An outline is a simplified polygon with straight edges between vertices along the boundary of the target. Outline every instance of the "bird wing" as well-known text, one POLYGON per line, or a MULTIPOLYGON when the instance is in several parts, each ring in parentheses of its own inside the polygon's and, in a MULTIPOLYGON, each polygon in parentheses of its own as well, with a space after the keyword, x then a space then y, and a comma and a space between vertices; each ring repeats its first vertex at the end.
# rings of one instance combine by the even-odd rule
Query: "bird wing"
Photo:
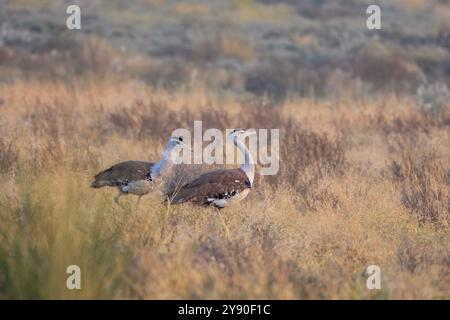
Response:
POLYGON ((235 193, 239 193, 248 188, 250 188, 250 183, 245 173, 239 169, 223 169, 221 170, 212 171, 201 175, 191 182, 172 192, 169 196, 170 201, 175 204, 190 201, 199 204, 209 204, 211 198, 220 199, 235 192, 235 193))
POLYGON ((153 163, 142 161, 125 161, 112 166, 109 168, 97 174, 94 178, 94 182, 92 183, 92 187, 112 186, 116 186, 128 183, 128 182, 147 179, 149 176, 151 168, 153 165, 153 163))

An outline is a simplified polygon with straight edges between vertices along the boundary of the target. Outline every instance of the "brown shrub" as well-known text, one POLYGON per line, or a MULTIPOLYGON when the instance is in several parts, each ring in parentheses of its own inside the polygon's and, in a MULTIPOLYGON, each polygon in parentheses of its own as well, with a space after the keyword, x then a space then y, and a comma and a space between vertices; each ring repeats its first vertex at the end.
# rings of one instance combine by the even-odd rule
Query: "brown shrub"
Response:
POLYGON ((340 175, 344 173, 345 167, 345 150, 341 140, 332 141, 325 135, 320 135, 311 131, 303 129, 297 124, 290 122, 285 126, 282 134, 284 138, 281 143, 280 150, 280 172, 277 178, 277 182, 281 181, 293 187, 301 196, 303 200, 302 208, 315 211, 319 205, 326 205, 337 206, 337 198, 326 188, 320 188, 320 182, 327 176, 340 175))
POLYGON ((374 84, 375 88, 381 89, 384 88, 394 88, 397 90, 412 90, 421 81, 421 72, 417 65, 392 48, 391 48, 377 41, 373 41, 362 48, 354 62, 352 68, 353 75, 363 80, 374 84))
POLYGON ((142 80, 149 85, 155 87, 161 87, 170 89, 180 87, 187 84, 191 81, 192 75, 193 66, 188 63, 179 59, 174 59, 169 62, 165 61, 158 62, 151 65, 138 72, 142 80))
POLYGON ((378 129, 380 128, 384 135, 388 137, 393 134, 399 136, 408 136, 420 133, 430 134, 431 129, 438 128, 438 129, 445 128, 450 126, 450 113, 441 113, 439 117, 437 117, 418 111, 412 111, 407 115, 394 117, 392 120, 388 120, 384 115, 380 114, 377 116, 374 122, 374 128, 378 129))
POLYGON ((98 166, 98 154, 90 147, 97 142, 90 139, 91 131, 85 131, 80 129, 80 123, 84 120, 82 116, 76 109, 71 107, 66 101, 54 101, 56 107, 44 104, 37 101, 35 107, 26 113, 21 120, 27 124, 25 128, 27 132, 27 136, 23 137, 26 151, 28 156, 25 160, 28 167, 35 173, 45 170, 50 170, 55 169, 59 166, 66 165, 73 169, 86 169, 98 166), (74 150, 84 150, 81 152, 74 152, 74 150))
POLYGON ((19 151, 17 147, 14 143, 13 139, 7 141, 4 137, 0 137, 0 173, 3 174, 8 173, 17 168, 19 157, 19 151))
POLYGON ((398 117, 398 116, 391 120, 387 120, 385 116, 381 114, 377 116, 376 123, 376 127, 381 128, 382 132, 387 136, 394 134, 399 135, 408 135, 415 134, 421 132, 425 133, 429 133, 431 127, 433 123, 423 115, 418 113, 414 113, 406 117, 398 117))
POLYGON ((428 153, 421 156, 413 156, 412 152, 405 151, 402 156, 400 162, 394 161, 391 167, 394 177, 400 187, 403 204, 410 212, 418 217, 420 223, 430 223, 437 227, 444 227, 448 226, 450 222, 449 189, 446 183, 446 178, 447 172, 444 168, 442 161, 432 153, 428 153))
POLYGON ((151 137, 168 137, 176 128, 192 128, 195 120, 201 120, 203 123, 203 130, 210 128, 215 128, 223 130, 230 127, 231 122, 231 117, 227 114, 216 109, 206 110, 205 109, 198 113, 187 110, 174 111, 169 109, 165 103, 154 101, 147 102, 149 103, 137 102, 130 108, 123 108, 117 111, 107 113, 106 120, 99 124, 103 130, 103 134, 109 134, 114 132, 132 139, 142 140, 151 137))
POLYGON ((106 134, 113 132, 131 139, 137 139, 141 140, 151 136, 168 136, 173 129, 174 128, 163 124, 170 123, 176 126, 178 122, 174 113, 167 110, 167 107, 163 104, 162 104, 151 101, 148 103, 143 103, 139 102, 135 104, 130 108, 126 109, 124 108, 107 114, 106 129, 106 134))
POLYGON ((419 238, 419 241, 412 241, 408 237, 404 236, 401 240, 397 250, 397 257, 402 268, 412 273, 420 271, 433 264, 445 264, 446 254, 442 248, 438 246, 430 240, 419 238))

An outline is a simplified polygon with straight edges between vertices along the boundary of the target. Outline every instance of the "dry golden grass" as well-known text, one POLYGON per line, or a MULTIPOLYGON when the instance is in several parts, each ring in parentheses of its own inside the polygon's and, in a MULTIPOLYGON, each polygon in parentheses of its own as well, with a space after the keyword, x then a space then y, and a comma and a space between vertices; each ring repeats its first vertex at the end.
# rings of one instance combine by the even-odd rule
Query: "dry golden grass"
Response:
POLYGON ((449 168, 450 110, 433 119, 419 112, 409 100, 389 97, 373 101, 343 99, 338 102, 291 99, 276 107, 216 95, 211 91, 201 89, 170 91, 149 88, 138 83, 91 77, 72 82, 54 81, 14 81, 1 84, 0 95, 5 102, 0 108, 0 172, 2 184, 0 195, 0 298, 112 298, 173 299, 177 298, 362 299, 423 299, 450 298, 449 168), (215 210, 184 205, 166 207, 157 195, 146 196, 137 208, 132 198, 124 199, 125 209, 118 208, 112 200, 115 190, 94 190, 89 188, 91 176, 100 169, 122 160, 133 159, 157 159, 169 134, 178 127, 192 128, 194 120, 204 120, 204 127, 230 128, 238 126, 281 129, 281 166, 278 176, 261 178, 248 198, 239 204, 221 211, 230 232, 229 240, 215 210), (382 271, 382 290, 367 290, 365 268, 372 264, 379 265, 382 271), (66 290, 66 266, 78 264, 82 271, 82 290, 66 290))

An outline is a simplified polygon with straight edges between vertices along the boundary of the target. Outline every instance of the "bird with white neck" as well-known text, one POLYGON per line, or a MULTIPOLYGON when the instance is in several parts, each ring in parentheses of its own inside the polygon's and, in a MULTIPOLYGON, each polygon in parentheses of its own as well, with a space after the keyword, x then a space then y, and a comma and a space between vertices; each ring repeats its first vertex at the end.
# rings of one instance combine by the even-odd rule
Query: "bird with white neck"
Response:
POLYGON ((253 158, 243 141, 246 137, 256 134, 255 129, 235 129, 229 135, 230 139, 242 153, 244 157, 244 162, 239 168, 231 169, 224 169, 207 172, 199 176, 195 179, 169 194, 167 200, 173 204, 178 204, 186 202, 191 202, 198 205, 212 205, 219 209, 227 207, 244 199, 248 194, 253 186, 255 173, 253 158))
POLYGON ((120 207, 119 199, 122 195, 133 194, 139 196, 137 203, 139 203, 141 197, 155 190, 160 186, 164 179, 169 173, 173 165, 172 157, 179 147, 184 147, 188 148, 184 142, 182 137, 171 137, 163 154, 161 160, 155 163, 134 160, 121 162, 95 175, 94 180, 90 186, 94 188, 109 187, 116 187, 120 193, 113 199, 120 207))

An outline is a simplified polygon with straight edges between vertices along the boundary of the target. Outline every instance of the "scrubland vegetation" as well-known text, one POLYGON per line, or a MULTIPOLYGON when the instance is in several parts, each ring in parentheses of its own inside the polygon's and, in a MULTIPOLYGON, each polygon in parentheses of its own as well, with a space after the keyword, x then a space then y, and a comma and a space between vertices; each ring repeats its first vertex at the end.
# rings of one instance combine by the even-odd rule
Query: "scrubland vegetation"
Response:
MULTIPOLYGON (((365 1, 334 1, 320 4, 312 1, 194 1, 189 4, 167 0, 80 1, 83 13, 83 32, 64 30, 65 6, 59 1, 0 1, 0 227, 0 299, 30 299, 63 298, 122 299, 262 299, 450 299, 450 75, 450 8, 446 1, 379 1, 383 11, 383 30, 374 32, 365 29, 365 1), (220 211, 229 231, 229 238, 215 209, 165 205, 157 194, 145 196, 137 207, 134 198, 121 198, 126 208, 119 208, 112 200, 115 190, 89 188, 93 174, 114 163, 128 159, 157 160, 171 132, 177 128, 192 129, 194 120, 203 120, 203 128, 280 128, 280 172, 274 176, 260 176, 248 198, 235 206, 220 211), (381 267, 382 290, 367 290, 365 270, 372 263, 381 267), (66 289, 66 267, 74 264, 80 266, 82 273, 82 290, 66 289)), ((173 178, 209 170, 208 166, 185 166, 176 168, 173 178)))

